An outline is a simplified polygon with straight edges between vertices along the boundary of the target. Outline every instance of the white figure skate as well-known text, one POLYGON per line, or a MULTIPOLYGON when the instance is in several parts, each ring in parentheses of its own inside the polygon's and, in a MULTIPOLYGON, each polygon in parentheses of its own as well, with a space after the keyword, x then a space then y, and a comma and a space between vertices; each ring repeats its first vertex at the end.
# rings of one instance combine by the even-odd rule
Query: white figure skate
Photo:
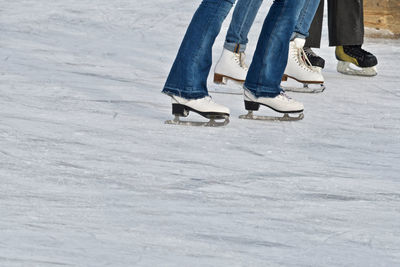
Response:
POLYGON ((238 53, 232 52, 224 48, 221 56, 219 60, 216 65, 214 73, 214 83, 221 85, 227 85, 229 80, 239 85, 240 86, 232 86, 235 88, 220 88, 213 90, 208 91, 214 93, 233 94, 237 94, 241 95, 243 92, 242 86, 246 78, 248 70, 248 67, 245 62, 245 52, 238 53))
POLYGON ((172 120, 169 120, 164 123, 169 124, 179 125, 198 126, 204 126, 213 127, 224 126, 229 123, 229 118, 230 112, 228 108, 219 104, 215 103, 210 96, 198 99, 187 99, 177 96, 171 95, 172 101, 172 114, 176 117, 172 120), (208 122, 184 121, 179 120, 182 117, 188 117, 190 110, 208 119, 208 122), (222 122, 218 120, 223 120, 222 122))
POLYGON ((248 114, 239 116, 239 118, 244 119, 260 120, 275 121, 295 121, 300 120, 304 118, 303 112, 304 108, 303 104, 292 99, 282 92, 282 93, 275 97, 256 97, 249 91, 245 87, 244 92, 244 98, 245 108, 248 112, 248 114), (258 111, 261 105, 265 106, 275 111, 280 113, 284 113, 284 117, 264 116, 258 116, 253 114, 254 111, 258 111), (298 116, 289 116, 289 114, 296 114, 297 112, 298 116))
POLYGON ((288 61, 284 74, 281 80, 285 82, 290 78, 295 80, 303 84, 302 88, 291 86, 283 86, 284 90, 288 91, 306 93, 319 93, 325 90, 324 82, 324 78, 320 69, 321 68, 313 67, 308 59, 306 54, 303 49, 306 40, 301 38, 297 38, 290 42, 289 50, 288 61))

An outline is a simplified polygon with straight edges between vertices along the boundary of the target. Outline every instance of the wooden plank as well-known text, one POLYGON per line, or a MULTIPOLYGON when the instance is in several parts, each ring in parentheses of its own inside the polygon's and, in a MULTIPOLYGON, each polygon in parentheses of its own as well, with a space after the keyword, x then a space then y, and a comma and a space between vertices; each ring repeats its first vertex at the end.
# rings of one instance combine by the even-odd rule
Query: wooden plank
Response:
POLYGON ((364 19, 366 28, 366 35, 369 36, 379 37, 400 38, 400 0, 364 0, 364 19))

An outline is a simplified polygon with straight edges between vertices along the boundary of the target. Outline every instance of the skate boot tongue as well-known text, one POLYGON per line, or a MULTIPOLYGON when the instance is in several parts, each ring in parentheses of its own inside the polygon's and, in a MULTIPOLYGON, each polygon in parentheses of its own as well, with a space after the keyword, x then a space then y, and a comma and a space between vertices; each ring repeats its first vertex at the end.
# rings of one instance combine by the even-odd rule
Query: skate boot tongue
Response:
POLYGON ((307 39, 299 38, 295 38, 293 41, 296 47, 296 48, 300 49, 304 47, 306 40, 307 39))

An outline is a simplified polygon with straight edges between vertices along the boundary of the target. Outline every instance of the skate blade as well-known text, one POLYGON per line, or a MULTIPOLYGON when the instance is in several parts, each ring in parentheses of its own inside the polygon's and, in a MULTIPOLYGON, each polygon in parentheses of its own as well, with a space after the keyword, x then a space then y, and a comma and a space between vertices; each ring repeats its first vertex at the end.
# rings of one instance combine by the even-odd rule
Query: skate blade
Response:
POLYGON ((284 86, 282 87, 285 92, 289 92, 304 93, 321 93, 325 91, 326 87, 324 84, 318 84, 318 86, 311 86, 311 88, 309 84, 304 84, 304 86, 302 88, 298 87, 286 87, 284 86))
POLYGON ((301 113, 297 116, 293 117, 288 114, 287 113, 282 116, 284 117, 266 116, 262 116, 254 115, 252 111, 249 111, 248 114, 239 116, 240 119, 254 120, 271 121, 298 121, 303 119, 305 114, 301 113))
POLYGON ((337 71, 340 73, 347 75, 357 76, 372 77, 377 75, 377 68, 376 66, 367 68, 361 68, 351 63, 343 61, 338 61, 337 67, 337 71))
POLYGON ((220 122, 215 120, 216 119, 209 119, 211 120, 207 122, 187 121, 182 121, 179 116, 174 116, 176 117, 172 120, 169 120, 165 121, 165 124, 172 125, 194 126, 199 127, 219 127, 226 126, 228 123, 229 125, 229 117, 225 117, 224 121, 220 122))

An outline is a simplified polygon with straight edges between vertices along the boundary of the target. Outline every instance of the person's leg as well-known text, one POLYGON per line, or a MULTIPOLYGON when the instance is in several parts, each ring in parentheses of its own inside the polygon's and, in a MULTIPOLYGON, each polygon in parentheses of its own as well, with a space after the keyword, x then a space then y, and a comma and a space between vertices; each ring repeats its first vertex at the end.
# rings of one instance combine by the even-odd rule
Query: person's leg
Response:
POLYGON ((320 48, 323 21, 324 7, 324 0, 320 0, 320 3, 317 10, 313 20, 309 29, 309 35, 306 41, 305 47, 320 48))
POLYGON ((373 76, 377 75, 376 65, 378 64, 377 57, 361 48, 364 41, 364 28, 363 5, 363 0, 328 0, 328 8, 329 42, 330 46, 336 46, 335 54, 338 61, 337 70, 344 74, 366 76, 373 76), (350 64, 355 64, 358 68, 352 68, 350 64))
MULTIPOLYGON (((264 22, 256 50, 254 54, 244 86, 244 98, 245 108, 250 112, 246 115, 240 117, 243 118, 254 119, 253 112, 258 110, 261 105, 266 106, 278 112, 285 113, 301 113, 304 109, 304 105, 286 96, 283 91, 280 85, 281 81, 287 62, 290 38, 294 30, 301 11, 304 6, 306 0, 275 0, 264 22)), ((295 120, 302 119, 302 114, 297 117, 292 118, 287 116, 279 119, 286 120, 295 120)), ((259 117, 259 119, 271 119, 271 117, 259 117)))
POLYGON ((295 40, 293 39, 298 38, 306 39, 309 35, 309 30, 312 23, 315 17, 317 10, 320 6, 320 1, 318 0, 306 0, 306 1, 303 8, 301 12, 297 23, 293 34, 291 40, 295 40))
POLYGON ((239 53, 246 51, 246 46, 248 42, 248 34, 257 14, 260 7, 262 3, 262 0, 238 0, 235 7, 230 25, 227 33, 224 48, 232 52, 239 53))
POLYGON ((262 3, 262 0, 238 0, 234 11, 224 46, 221 56, 216 65, 214 77, 214 82, 218 84, 226 84, 228 80, 232 80, 240 82, 244 82, 248 71, 248 67, 245 61, 245 52, 248 41, 248 33, 255 19, 257 13, 262 3))
POLYGON ((232 7, 234 0, 204 0, 194 15, 185 35, 177 56, 171 70, 162 93, 179 96, 188 99, 197 99, 202 98, 208 95, 207 86, 207 79, 212 63, 212 47, 216 37, 220 31, 222 23, 232 7))
POLYGON ((274 97, 280 94, 282 90, 280 86, 281 81, 287 61, 290 38, 293 32, 304 4, 306 0, 275 0, 264 22, 256 50, 253 57, 245 83, 245 88, 251 92, 256 97, 274 97))
POLYGON ((311 48, 320 48, 322 31, 323 22, 324 6, 324 0, 320 0, 319 6, 310 27, 309 31, 309 35, 306 40, 304 48, 306 55, 310 62, 312 66, 321 69, 325 68, 325 60, 314 53, 311 48))
POLYGON ((362 45, 364 40, 364 28, 363 5, 363 0, 328 0, 328 15, 329 37, 329 46, 356 45, 362 45))

